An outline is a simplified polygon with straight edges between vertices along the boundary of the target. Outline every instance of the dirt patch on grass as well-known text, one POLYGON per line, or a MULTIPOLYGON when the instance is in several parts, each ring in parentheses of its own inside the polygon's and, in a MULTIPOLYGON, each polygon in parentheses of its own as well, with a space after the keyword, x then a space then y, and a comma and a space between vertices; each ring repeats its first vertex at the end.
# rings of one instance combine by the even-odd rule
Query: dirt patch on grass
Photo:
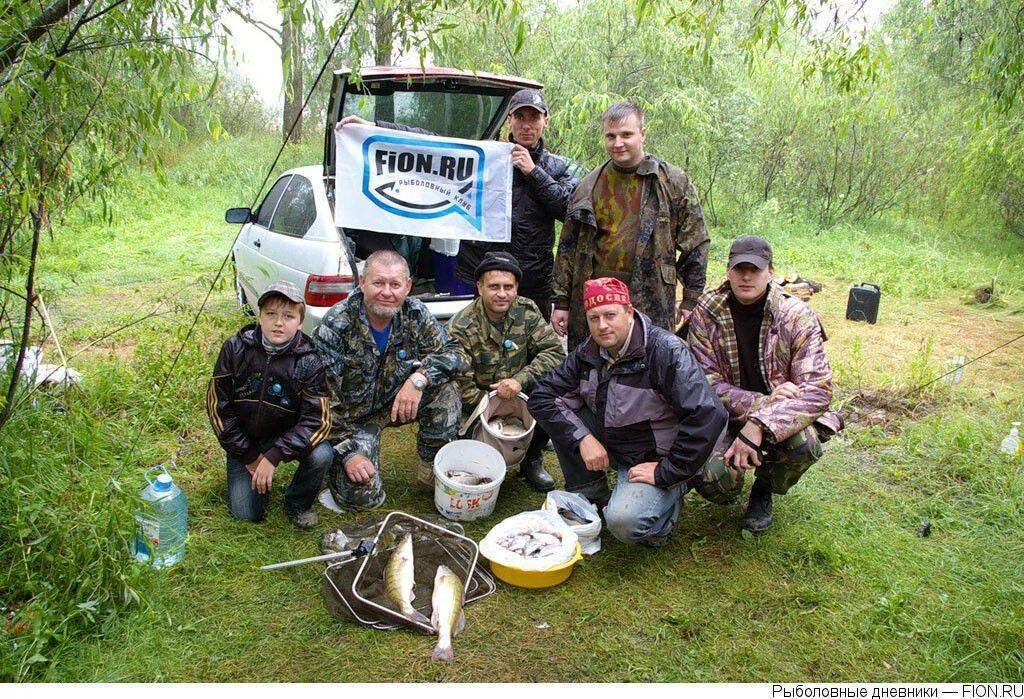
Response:
POLYGON ((934 412, 936 407, 932 398, 920 394, 908 397, 905 393, 883 388, 860 388, 843 398, 840 412, 847 426, 869 427, 879 426, 888 432, 899 430, 906 420, 916 421, 934 412))

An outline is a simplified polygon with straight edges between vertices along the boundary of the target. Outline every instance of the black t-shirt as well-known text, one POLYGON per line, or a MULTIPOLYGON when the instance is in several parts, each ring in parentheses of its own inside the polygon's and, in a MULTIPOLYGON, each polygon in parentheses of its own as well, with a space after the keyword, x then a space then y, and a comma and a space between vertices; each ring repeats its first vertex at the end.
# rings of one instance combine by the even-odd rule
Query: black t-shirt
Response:
POLYGON ((770 393, 760 370, 758 358, 761 326, 763 321, 767 294, 755 303, 747 305, 739 302, 730 291, 728 295, 728 304, 734 325, 739 352, 740 374, 740 385, 743 389, 764 394, 770 393))

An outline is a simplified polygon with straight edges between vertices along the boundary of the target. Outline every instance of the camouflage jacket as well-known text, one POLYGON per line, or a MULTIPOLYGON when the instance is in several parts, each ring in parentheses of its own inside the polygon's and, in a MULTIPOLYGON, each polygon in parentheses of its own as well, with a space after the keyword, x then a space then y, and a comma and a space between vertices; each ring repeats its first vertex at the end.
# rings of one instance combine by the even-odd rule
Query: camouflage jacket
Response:
POLYGON ((703 295, 689 319, 688 340, 692 353, 704 370, 710 383, 733 419, 754 420, 766 431, 766 437, 777 444, 816 422, 834 431, 842 429, 842 421, 838 414, 828 410, 832 392, 832 374, 823 346, 826 336, 815 312, 804 302, 786 293, 774 283, 770 283, 760 335, 759 354, 760 371, 770 390, 790 381, 801 389, 800 395, 792 399, 761 394, 740 388, 739 352, 732 317, 728 307, 729 283, 703 295))
POLYGON ((331 308, 313 335, 313 341, 325 363, 328 388, 331 394, 332 437, 350 433, 372 415, 385 409, 389 410, 400 388, 413 372, 418 371, 427 376, 430 387, 449 381, 464 368, 458 345, 422 302, 408 297, 393 319, 391 333, 384 354, 379 352, 372 336, 361 290, 356 292, 331 308))
POLYGON ((469 368, 456 377, 464 411, 472 410, 492 384, 505 378, 513 378, 520 383, 524 392, 529 393, 538 379, 566 358, 561 344, 549 323, 545 321, 534 302, 520 295, 508 311, 502 332, 495 328, 487 319, 481 298, 477 298, 449 320, 448 329, 460 347, 460 353, 469 368))
MULTIPOLYGON (((636 172, 647 179, 641 197, 641 220, 632 276, 628 284, 634 306, 649 316, 654 324, 670 331, 674 329, 676 320, 676 283, 681 280, 684 287, 683 307, 692 308, 704 290, 709 239, 695 188, 685 172, 649 154, 636 172)), ((570 348, 583 341, 588 333, 582 308, 582 291, 584 282, 593 276, 597 231, 593 197, 600 172, 610 164, 605 163, 584 178, 570 200, 554 263, 554 308, 570 311, 569 326, 570 348)))

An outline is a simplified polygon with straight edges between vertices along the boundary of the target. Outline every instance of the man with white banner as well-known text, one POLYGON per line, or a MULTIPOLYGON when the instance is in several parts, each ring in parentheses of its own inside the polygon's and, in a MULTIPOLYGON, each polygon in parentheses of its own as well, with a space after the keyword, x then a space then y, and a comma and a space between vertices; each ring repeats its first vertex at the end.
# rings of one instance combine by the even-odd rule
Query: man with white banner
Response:
POLYGON ((336 190, 348 195, 335 206, 335 224, 346 228, 434 238, 507 242, 511 239, 511 160, 512 144, 441 137, 422 133, 378 128, 357 117, 345 117, 335 129, 337 161, 336 190))

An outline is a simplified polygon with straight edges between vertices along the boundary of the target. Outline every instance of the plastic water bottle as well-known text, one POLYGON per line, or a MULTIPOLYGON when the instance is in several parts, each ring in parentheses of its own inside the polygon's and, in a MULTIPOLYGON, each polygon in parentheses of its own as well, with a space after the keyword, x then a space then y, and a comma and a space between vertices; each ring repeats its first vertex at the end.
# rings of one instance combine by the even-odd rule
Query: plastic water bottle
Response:
POLYGON ((133 553, 137 561, 150 564, 158 568, 170 567, 180 561, 184 557, 187 528, 187 499, 165 468, 153 481, 146 475, 149 485, 139 494, 142 502, 136 516, 138 527, 133 547, 133 553))
POLYGON ((1019 455, 1021 451, 1021 446, 1019 430, 1021 422, 1013 422, 1012 427, 1008 435, 1002 440, 1001 447, 1001 451, 1005 454, 1013 458, 1019 455))

